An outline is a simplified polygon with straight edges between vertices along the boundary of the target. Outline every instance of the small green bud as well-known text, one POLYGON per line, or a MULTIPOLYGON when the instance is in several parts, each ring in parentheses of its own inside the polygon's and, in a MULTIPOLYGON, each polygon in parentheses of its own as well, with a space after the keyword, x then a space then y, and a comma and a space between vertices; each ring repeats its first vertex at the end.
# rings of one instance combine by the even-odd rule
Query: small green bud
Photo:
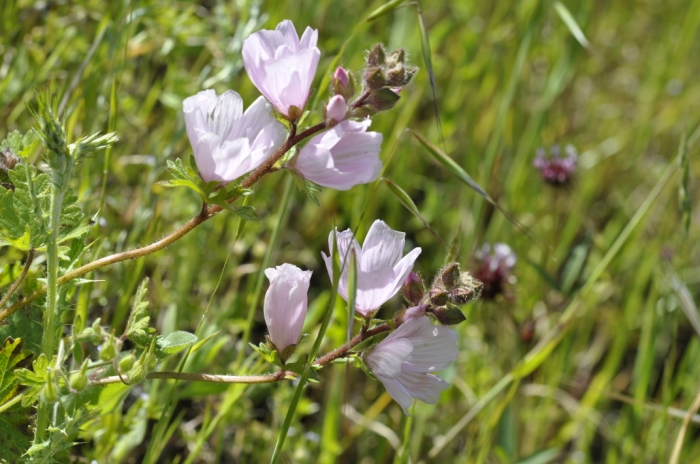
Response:
POLYGON ((54 382, 54 375, 50 371, 47 377, 47 382, 44 386, 42 391, 42 395, 45 402, 51 404, 57 401, 59 397, 58 392, 56 386, 54 382))
POLYGON ((98 336, 101 336, 103 331, 102 332, 102 327, 100 326, 101 318, 98 318, 93 322, 92 327, 93 333, 98 336))
POLYGON ((376 44, 372 50, 368 53, 366 61, 368 66, 372 67, 383 66, 386 62, 386 54, 384 49, 381 44, 376 44))
POLYGON ((450 263, 443 269, 441 273, 441 277, 442 281, 447 289, 451 289, 455 288, 458 284, 460 280, 460 271, 458 263, 450 263))
POLYGON ((104 361, 111 361, 117 354, 117 350, 115 345, 113 336, 109 336, 108 341, 102 345, 102 349, 100 351, 100 359, 104 361))
POLYGON ((88 383, 87 370, 88 364, 88 360, 85 360, 80 368, 79 372, 74 373, 70 375, 69 384, 71 389, 77 391, 82 391, 86 387, 88 383))
POLYGON ((120 372, 127 372, 131 370, 136 360, 135 356, 132 354, 127 354, 129 355, 123 357, 120 361, 119 364, 119 368, 120 372))
POLYGON ((135 362, 133 366, 128 372, 128 379, 130 384, 136 384, 142 382, 145 378, 146 372, 143 360, 139 359, 139 360, 135 362))

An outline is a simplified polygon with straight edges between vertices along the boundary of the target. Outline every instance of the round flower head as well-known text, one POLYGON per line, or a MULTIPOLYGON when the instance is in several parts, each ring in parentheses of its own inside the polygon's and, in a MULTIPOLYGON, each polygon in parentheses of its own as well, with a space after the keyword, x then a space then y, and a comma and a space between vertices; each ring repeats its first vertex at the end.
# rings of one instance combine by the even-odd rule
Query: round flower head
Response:
POLYGON ((375 375, 383 384, 393 399, 399 403, 407 415, 414 397, 428 404, 435 404, 439 399, 441 392, 449 386, 448 382, 430 373, 447 368, 456 358, 458 354, 456 333, 447 327, 433 325, 427 317, 416 317, 408 320, 376 346, 374 350, 365 356, 365 361, 375 375))
POLYGON ((250 35, 244 42, 242 50, 244 65, 249 77, 257 88, 273 105, 281 113, 291 119, 299 119, 308 99, 312 82, 315 75, 320 57, 320 51, 316 46, 319 31, 307 27, 303 35, 299 38, 292 22, 287 19, 278 24, 274 31, 262 30, 250 35))
MULTIPOLYGON (((348 298, 348 266, 346 266, 350 247, 354 249, 357 266, 357 281, 356 304, 355 310, 365 318, 370 315, 399 291, 407 276, 411 271, 414 263, 421 252, 421 248, 415 248, 403 257, 403 251, 405 240, 405 233, 392 230, 382 220, 377 220, 372 225, 365 239, 364 246, 360 247, 352 232, 348 230, 335 234, 341 263, 342 274, 339 283, 339 293, 347 302, 348 298)), ((327 256, 321 252, 332 281, 332 256, 327 256)), ((329 235, 329 250, 333 249, 334 232, 329 235)))
POLYGON ((236 92, 229 90, 219 96, 212 90, 206 90, 184 100, 183 108, 187 133, 194 152, 195 161, 201 176, 206 182, 215 181, 227 183, 255 169, 284 142, 286 135, 284 126, 272 116, 270 106, 261 96, 243 113, 243 100, 236 92))

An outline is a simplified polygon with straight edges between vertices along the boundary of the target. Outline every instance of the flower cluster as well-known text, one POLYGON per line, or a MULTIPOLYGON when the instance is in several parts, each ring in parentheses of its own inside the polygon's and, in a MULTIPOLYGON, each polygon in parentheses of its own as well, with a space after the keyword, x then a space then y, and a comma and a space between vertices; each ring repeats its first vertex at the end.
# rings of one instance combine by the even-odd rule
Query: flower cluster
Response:
POLYGON ((307 27, 300 38, 290 20, 284 20, 273 30, 257 31, 244 41, 242 52, 244 65, 248 75, 262 95, 244 113, 242 98, 235 92, 230 90, 219 96, 212 90, 203 91, 183 101, 186 128, 200 176, 206 182, 227 184, 259 168, 265 161, 268 170, 276 163, 308 182, 340 190, 377 180, 382 168, 380 156, 382 135, 368 130, 371 123, 368 116, 393 107, 399 98, 398 91, 411 80, 417 69, 406 64, 403 49, 386 55, 380 44, 369 53, 360 95, 353 101, 357 88, 353 74, 339 66, 332 78, 333 95, 323 108, 324 121, 308 134, 318 133, 302 148, 287 159, 282 156, 302 139, 296 137, 297 125, 304 115, 321 54, 317 46, 318 31, 307 27))
POLYGON ((555 185, 564 185, 569 182, 576 170, 578 158, 576 150, 572 145, 565 146, 566 156, 561 157, 559 145, 552 145, 550 152, 551 157, 547 158, 545 150, 540 147, 537 151, 537 155, 533 163, 534 167, 538 169, 543 180, 548 183, 555 185))
MULTIPOLYGON (((372 372, 407 414, 413 398, 432 404, 437 402, 448 383, 432 373, 447 368, 458 356, 456 333, 447 327, 434 325, 431 318, 445 326, 460 322, 465 318, 445 318, 445 311, 459 311, 453 306, 465 303, 478 296, 481 285, 467 273, 460 272, 458 264, 452 263, 440 272, 430 292, 425 292, 422 280, 411 270, 422 249, 416 248, 404 255, 405 233, 392 230, 380 219, 372 224, 362 247, 350 230, 331 232, 329 236, 329 250, 338 250, 341 274, 337 291, 345 301, 350 301, 348 278, 350 253, 355 255, 357 282, 354 311, 366 321, 358 338, 368 333, 379 333, 396 328, 384 340, 362 352, 361 357, 372 372), (391 323, 381 323, 369 329, 380 307, 403 288, 404 298, 415 306, 399 312, 391 323), (444 292, 446 300, 438 305, 433 301, 436 288, 444 292)), ((269 348, 277 351, 282 364, 288 360, 302 336, 301 332, 306 311, 310 271, 302 271, 289 263, 265 271, 271 283, 265 297, 264 313, 269 332, 269 348)), ((322 253, 331 281, 333 280, 333 256, 322 253)))
POLYGON ((478 269, 475 274, 476 278, 483 283, 482 296, 486 299, 494 299, 499 295, 503 295, 507 298, 511 297, 507 288, 508 284, 514 282, 514 277, 511 272, 517 260, 516 255, 508 245, 501 243, 494 244, 492 249, 491 245, 487 243, 482 246, 476 253, 476 257, 480 264, 478 269))

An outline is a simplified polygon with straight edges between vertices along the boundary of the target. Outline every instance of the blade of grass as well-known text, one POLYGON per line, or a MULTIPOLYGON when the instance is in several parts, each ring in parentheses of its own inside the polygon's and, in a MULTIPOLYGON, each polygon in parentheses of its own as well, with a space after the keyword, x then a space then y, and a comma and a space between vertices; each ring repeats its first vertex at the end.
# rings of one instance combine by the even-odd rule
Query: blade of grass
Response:
POLYGON ((592 51, 592 48, 590 43, 575 19, 568 9, 561 2, 557 1, 554 4, 554 9, 570 31, 576 40, 587 50, 592 51))

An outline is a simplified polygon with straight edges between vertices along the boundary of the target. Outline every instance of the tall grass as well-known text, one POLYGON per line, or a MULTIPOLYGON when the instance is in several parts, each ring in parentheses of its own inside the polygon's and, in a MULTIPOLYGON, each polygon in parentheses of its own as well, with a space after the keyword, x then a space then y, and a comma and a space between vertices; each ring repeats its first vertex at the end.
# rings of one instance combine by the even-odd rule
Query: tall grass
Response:
MULTIPOLYGON (((186 360, 185 370, 238 374, 260 374, 266 368, 241 340, 259 343, 266 333, 260 305, 255 304, 263 267, 288 262, 313 270, 307 326, 314 332, 334 298, 321 255, 332 227, 358 229, 361 237, 376 217, 407 233, 407 242, 424 250, 415 268, 429 276, 449 259, 442 242, 452 245, 463 268, 475 269, 474 251, 485 242, 508 242, 518 255, 512 298, 467 305, 467 322, 459 326, 460 358, 444 375, 451 385, 437 405, 414 404, 409 421, 376 380, 337 364, 320 371, 321 383, 305 386, 289 425, 279 462, 623 463, 668 462, 700 387, 700 340, 688 318, 696 316, 700 282, 699 215, 692 210, 687 233, 678 197, 684 174, 676 161, 681 140, 686 133, 690 206, 697 204, 700 137, 700 38, 700 1, 523 2, 421 2, 429 43, 441 129, 436 122, 417 9, 408 2, 369 22, 363 20, 386 2, 300 1, 173 2, 129 1, 36 2, 8 0, 0 8, 0 139, 13 130, 27 131, 34 123, 26 107, 37 89, 52 85, 63 99, 69 140, 96 130, 117 130, 121 140, 109 153, 86 160, 77 167, 80 201, 87 215, 101 216, 90 255, 97 257, 151 243, 197 213, 200 205, 194 193, 160 188, 167 160, 190 156, 181 110, 182 100, 204 88, 236 89, 249 104, 258 94, 242 70, 240 46, 246 34, 288 18, 319 29, 322 71, 336 64, 358 70, 365 51, 377 42, 408 49, 410 59, 422 68, 394 111, 374 117, 372 129, 384 133, 385 176, 408 193, 429 229, 384 186, 359 186, 348 192, 322 191, 317 206, 295 189, 286 205, 284 174, 278 172, 259 184, 254 194, 260 222, 248 222, 237 240, 239 221, 233 214, 216 216, 162 252, 98 270, 75 294, 67 323, 82 326, 96 318, 123 328, 137 284, 150 277, 150 309, 161 333, 196 329, 206 308, 202 337, 221 331, 186 360), (532 164, 536 147, 572 143, 580 153, 579 170, 570 186, 559 189, 543 184, 532 164), (443 150, 541 243, 541 247, 441 164, 405 128, 416 132, 443 150), (284 228, 275 241, 266 236, 278 223, 284 228)), ((86 426, 68 453, 103 462, 245 462, 269 461, 296 388, 292 383, 245 386, 151 380, 129 389, 121 403, 86 426)), ((0 334, 23 338, 27 347, 40 351, 36 325, 41 313, 32 307, 14 315, 0 334)), ((693 462, 700 454, 698 416, 692 414, 681 438, 677 462, 693 462)), ((347 308, 337 302, 320 352, 345 342, 347 308)), ((7 248, 0 249, 0 292, 10 288, 23 257, 7 248)), ((316 89, 318 103, 327 97, 327 81, 319 71, 316 89)), ((43 270, 39 259, 30 272, 34 281, 43 270)), ((387 314, 401 306, 398 297, 388 305, 387 314)), ((172 371, 182 359, 173 358, 166 367, 172 371)))

